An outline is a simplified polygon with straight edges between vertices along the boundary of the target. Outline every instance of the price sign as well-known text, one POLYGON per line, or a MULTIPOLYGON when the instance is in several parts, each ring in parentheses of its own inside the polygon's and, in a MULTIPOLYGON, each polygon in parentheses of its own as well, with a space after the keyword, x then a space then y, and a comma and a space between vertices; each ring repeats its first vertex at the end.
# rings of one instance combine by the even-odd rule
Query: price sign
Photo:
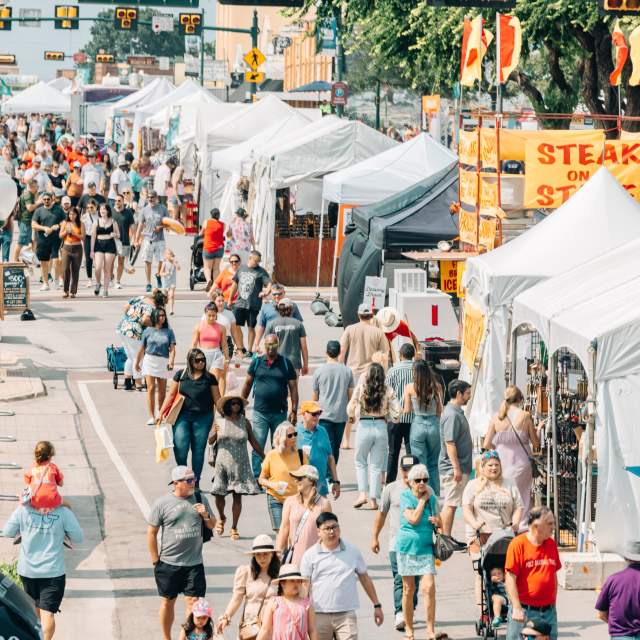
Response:
POLYGON ((440 260, 440 287, 443 292, 448 293, 457 293, 457 275, 458 261, 440 260))
POLYGON ((4 263, 0 265, 0 317, 3 318, 5 313, 21 313, 29 307, 30 298, 29 293, 29 284, 27 275, 25 271, 25 265, 17 263, 4 263))

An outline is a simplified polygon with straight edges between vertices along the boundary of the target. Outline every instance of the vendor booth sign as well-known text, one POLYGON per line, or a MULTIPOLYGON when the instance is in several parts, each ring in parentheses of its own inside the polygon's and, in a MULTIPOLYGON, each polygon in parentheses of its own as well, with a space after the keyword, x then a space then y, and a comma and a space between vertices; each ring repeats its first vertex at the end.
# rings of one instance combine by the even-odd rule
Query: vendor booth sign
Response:
POLYGON ((440 262, 440 287, 443 292, 448 293, 457 293, 457 281, 458 261, 442 260, 440 262))
POLYGON ((473 370, 477 354, 482 340, 485 323, 485 318, 481 311, 467 302, 464 307, 463 326, 463 340, 461 352, 461 356, 469 370, 473 370))
POLYGON ((366 276, 365 280, 363 302, 365 304, 371 308, 379 310, 385 306, 385 302, 387 279, 383 277, 370 276, 366 276))

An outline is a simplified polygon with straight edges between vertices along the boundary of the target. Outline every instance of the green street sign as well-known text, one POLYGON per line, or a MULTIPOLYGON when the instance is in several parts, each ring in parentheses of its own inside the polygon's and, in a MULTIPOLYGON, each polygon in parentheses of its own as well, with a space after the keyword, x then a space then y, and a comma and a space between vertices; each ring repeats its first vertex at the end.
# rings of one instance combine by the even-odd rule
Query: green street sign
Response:
POLYGON ((159 7, 197 8, 199 7, 199 0, 77 0, 81 4, 108 4, 122 6, 159 7))

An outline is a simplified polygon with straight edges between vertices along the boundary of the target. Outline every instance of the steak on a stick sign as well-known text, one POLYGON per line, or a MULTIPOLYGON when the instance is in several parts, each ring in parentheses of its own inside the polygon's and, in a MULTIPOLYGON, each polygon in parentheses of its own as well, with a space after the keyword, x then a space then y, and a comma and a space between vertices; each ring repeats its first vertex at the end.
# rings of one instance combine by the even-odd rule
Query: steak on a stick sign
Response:
POLYGON ((510 9, 514 8, 516 4, 516 0, 427 0, 427 4, 430 6, 441 7, 467 7, 499 9, 510 9))
POLYGON ((618 140, 606 140, 602 131, 585 132, 582 136, 564 140, 556 138, 545 140, 543 137, 525 141, 525 183, 524 208, 557 208, 569 199, 602 166, 606 166, 622 185, 635 199, 640 201, 640 138, 633 138, 618 140))

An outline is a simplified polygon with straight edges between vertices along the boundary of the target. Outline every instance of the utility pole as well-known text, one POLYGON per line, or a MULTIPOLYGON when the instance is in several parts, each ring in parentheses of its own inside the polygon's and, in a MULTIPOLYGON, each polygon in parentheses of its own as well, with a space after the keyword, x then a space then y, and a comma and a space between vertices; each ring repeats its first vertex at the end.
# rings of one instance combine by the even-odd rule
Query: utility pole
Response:
POLYGON ((375 109, 375 128, 380 131, 381 124, 380 120, 381 110, 381 82, 379 78, 376 81, 375 109))
MULTIPOLYGON (((252 22, 251 31, 252 48, 258 48, 258 37, 259 31, 258 18, 258 14, 257 9, 254 9, 252 22)), ((257 91, 257 83, 254 82, 250 83, 251 97, 251 101, 254 102, 257 91)))
MULTIPOLYGON (((333 11, 336 24, 336 57, 335 61, 336 67, 336 81, 342 81, 345 69, 344 58, 344 51, 342 43, 342 28, 341 11, 339 7, 334 7, 333 11)), ((338 117, 344 117, 344 106, 339 103, 336 107, 336 113, 338 117)))
MULTIPOLYGON (((205 30, 201 28, 200 34, 201 38, 200 47, 200 82, 201 86, 204 86, 204 72, 205 50, 205 39, 204 41, 205 30)), ((204 9, 202 9, 201 25, 204 25, 204 9)))

